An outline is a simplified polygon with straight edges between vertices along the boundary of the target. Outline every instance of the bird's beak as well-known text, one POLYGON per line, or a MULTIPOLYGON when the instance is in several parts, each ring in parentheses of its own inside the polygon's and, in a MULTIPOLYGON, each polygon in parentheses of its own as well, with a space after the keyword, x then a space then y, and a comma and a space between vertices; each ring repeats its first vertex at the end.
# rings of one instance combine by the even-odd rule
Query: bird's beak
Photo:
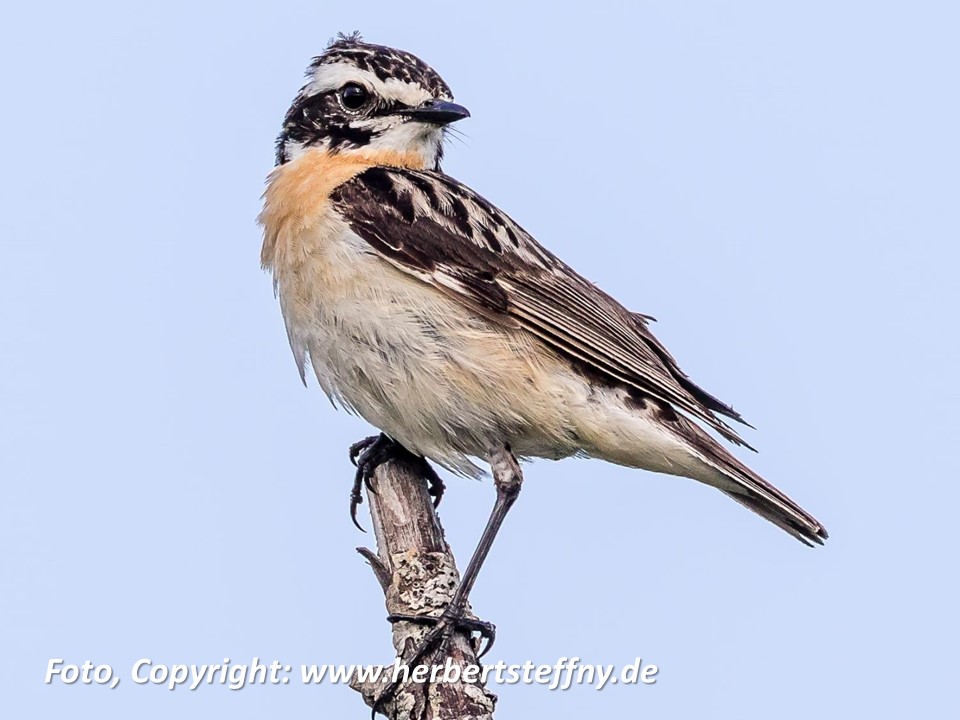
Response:
POLYGON ((464 107, 456 103, 433 99, 426 102, 418 107, 402 110, 400 114, 421 122, 425 122, 442 126, 470 116, 470 112, 464 107))

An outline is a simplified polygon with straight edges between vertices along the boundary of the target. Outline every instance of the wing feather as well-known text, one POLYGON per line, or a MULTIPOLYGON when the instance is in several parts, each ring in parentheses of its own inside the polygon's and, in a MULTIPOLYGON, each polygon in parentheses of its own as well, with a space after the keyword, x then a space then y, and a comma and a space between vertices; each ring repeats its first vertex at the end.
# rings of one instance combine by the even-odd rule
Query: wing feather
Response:
POLYGON ((612 382, 633 387, 702 420, 731 442, 749 447, 717 414, 745 422, 733 409, 694 384, 647 327, 647 317, 631 312, 556 258, 510 218, 467 187, 438 172, 374 166, 337 187, 331 196, 334 207, 362 239, 397 267, 429 283, 491 319, 512 328, 524 328, 554 350, 581 363, 612 382))

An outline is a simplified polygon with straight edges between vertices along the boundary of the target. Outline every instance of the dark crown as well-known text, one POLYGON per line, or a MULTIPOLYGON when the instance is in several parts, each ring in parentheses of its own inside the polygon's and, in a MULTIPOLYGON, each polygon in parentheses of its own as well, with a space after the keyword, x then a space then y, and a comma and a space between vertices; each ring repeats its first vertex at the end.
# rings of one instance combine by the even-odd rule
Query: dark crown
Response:
POLYGON ((340 63, 352 64, 360 69, 374 73, 378 79, 385 81, 392 78, 405 82, 418 84, 435 96, 452 96, 451 90, 441 77, 427 64, 412 54, 392 48, 363 42, 358 32, 350 35, 340 34, 327 48, 323 54, 315 58, 307 71, 308 75, 321 65, 340 63))

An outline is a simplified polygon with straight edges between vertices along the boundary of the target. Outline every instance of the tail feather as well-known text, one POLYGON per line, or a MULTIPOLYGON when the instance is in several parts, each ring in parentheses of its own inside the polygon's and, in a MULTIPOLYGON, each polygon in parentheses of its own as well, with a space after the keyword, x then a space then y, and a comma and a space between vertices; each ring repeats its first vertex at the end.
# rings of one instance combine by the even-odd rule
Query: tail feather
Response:
POLYGON ((807 546, 823 545, 828 536, 826 529, 811 516, 794 503, 794 513, 785 513, 776 505, 758 495, 744 494, 723 491, 727 495, 752 511, 780 528, 807 546), (803 517, 802 521, 797 519, 798 514, 803 517))
POLYGON ((707 467, 708 472, 695 478, 717 487, 730 497, 807 545, 823 545, 828 536, 826 529, 820 522, 784 493, 761 477, 736 458, 701 428, 683 416, 675 415, 675 422, 670 423, 674 431, 707 467))

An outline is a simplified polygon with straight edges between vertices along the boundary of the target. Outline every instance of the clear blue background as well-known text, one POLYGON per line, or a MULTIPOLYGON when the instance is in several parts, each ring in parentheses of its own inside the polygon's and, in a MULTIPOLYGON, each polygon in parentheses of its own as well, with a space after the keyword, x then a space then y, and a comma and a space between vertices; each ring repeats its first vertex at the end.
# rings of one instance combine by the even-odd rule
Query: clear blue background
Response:
MULTIPOLYGON (((268 278, 258 268, 260 234, 254 223, 279 124, 310 60, 336 31, 362 30, 368 40, 409 49, 436 66, 474 115, 449 149, 446 169, 508 211, 546 245, 633 309, 658 316, 657 333, 696 380, 736 406, 759 430, 746 435, 762 452, 748 461, 823 519, 833 535, 826 549, 808 550, 727 499, 695 483, 591 462, 537 462, 473 595, 475 609, 501 629, 494 660, 547 663, 572 654, 588 662, 627 664, 639 656, 662 667, 656 686, 551 691, 535 686, 500 687, 500 717, 943 717, 956 710, 957 654, 957 338, 960 171, 957 11, 947 2, 463 4, 285 2, 266 4, 21 3, 6 7, 2 35, 0 366, 1 714, 5 717, 365 717, 359 698, 346 687, 207 687, 193 693, 132 685, 128 668, 138 657, 174 662, 382 662, 391 658, 381 593, 354 547, 370 540, 349 525, 347 445, 372 430, 300 385, 268 278), (124 678, 118 690, 42 683, 48 658, 111 663, 124 678)), ((491 484, 451 479, 441 518, 462 564, 473 546, 494 497, 491 484)))

